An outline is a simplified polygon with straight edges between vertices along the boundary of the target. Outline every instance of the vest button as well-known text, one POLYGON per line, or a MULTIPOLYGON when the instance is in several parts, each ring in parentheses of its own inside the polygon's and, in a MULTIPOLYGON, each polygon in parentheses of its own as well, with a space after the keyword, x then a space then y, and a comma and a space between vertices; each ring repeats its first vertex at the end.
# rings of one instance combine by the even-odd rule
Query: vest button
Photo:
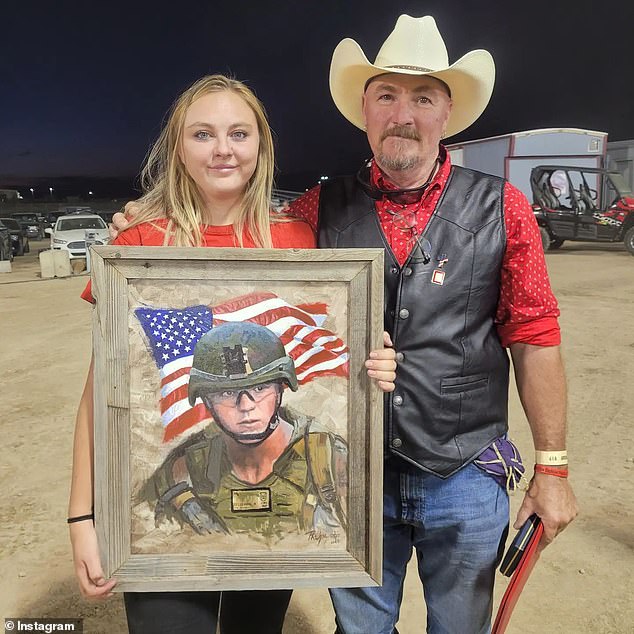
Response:
POLYGON ((399 317, 402 319, 407 319, 409 316, 409 311, 406 309, 401 309, 399 312, 399 317))
POLYGON ((394 310, 390 310, 390 316, 393 317, 395 316, 395 312, 394 310))
POLYGON ((401 352, 397 352, 395 356, 397 362, 402 362, 404 359, 404 354, 401 352))
POLYGON ((399 438, 394 438, 392 441, 392 447, 396 448, 400 448, 402 445, 402 440, 399 438))
POLYGON ((403 401, 403 400, 402 396, 398 395, 395 395, 393 399, 393 404, 397 406, 398 406, 402 405, 403 401))
POLYGON ((390 272, 393 274, 398 274, 399 269, 397 267, 393 266, 390 268, 390 272))
POLYGON ((409 267, 405 267, 403 271, 403 275, 407 277, 409 277, 413 272, 411 268, 409 267))

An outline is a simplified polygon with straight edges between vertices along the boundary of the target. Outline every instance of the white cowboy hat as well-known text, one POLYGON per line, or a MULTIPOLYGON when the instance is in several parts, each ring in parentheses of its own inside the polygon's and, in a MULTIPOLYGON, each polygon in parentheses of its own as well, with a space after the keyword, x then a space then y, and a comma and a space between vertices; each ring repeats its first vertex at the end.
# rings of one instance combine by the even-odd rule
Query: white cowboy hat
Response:
POLYGON ((364 119, 362 111, 362 97, 367 83, 372 77, 387 73, 399 73, 411 75, 429 75, 439 79, 449 86, 453 103, 452 109, 445 136, 454 135, 471 125, 483 112, 491 97, 495 76, 495 66, 491 54, 485 50, 476 50, 469 52, 453 64, 449 65, 446 47, 432 16, 414 18, 408 15, 400 15, 393 31, 381 47, 374 64, 370 63, 357 42, 349 38, 342 40, 337 46, 333 54, 330 71, 330 88, 333 99, 340 112, 356 126, 364 130, 364 119))

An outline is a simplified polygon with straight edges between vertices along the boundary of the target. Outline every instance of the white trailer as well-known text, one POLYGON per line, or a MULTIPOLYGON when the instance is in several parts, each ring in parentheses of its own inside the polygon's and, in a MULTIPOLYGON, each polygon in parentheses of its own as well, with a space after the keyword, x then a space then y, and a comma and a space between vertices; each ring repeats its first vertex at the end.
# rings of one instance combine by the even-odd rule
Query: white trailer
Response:
POLYGON ((621 173, 629 187, 634 191, 634 139, 628 140, 609 142, 607 148, 607 168, 614 169, 621 173))
POLYGON ((574 128, 550 128, 511 133, 494 137, 462 142, 448 145, 452 164, 462 166, 505 178, 523 192, 531 202, 533 198, 530 183, 531 170, 537 165, 560 165, 596 168, 604 167, 607 148, 607 133, 574 128))

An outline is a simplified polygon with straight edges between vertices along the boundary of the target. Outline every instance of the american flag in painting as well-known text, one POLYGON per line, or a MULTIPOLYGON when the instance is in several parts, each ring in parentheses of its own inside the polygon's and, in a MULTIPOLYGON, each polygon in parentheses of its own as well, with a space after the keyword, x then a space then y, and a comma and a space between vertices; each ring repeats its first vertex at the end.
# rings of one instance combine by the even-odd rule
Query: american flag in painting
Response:
POLYGON ((268 327, 281 339, 289 356, 294 359, 299 385, 304 384, 320 376, 349 376, 349 352, 345 343, 333 333, 321 327, 327 317, 327 305, 322 303, 291 305, 272 293, 255 293, 235 298, 217 306, 196 305, 180 309, 140 307, 134 310, 149 341, 151 352, 160 372, 161 382, 160 408, 165 443, 209 416, 203 404, 198 400, 192 409, 188 403, 187 390, 195 345, 203 334, 213 327, 229 322, 249 321, 268 327))

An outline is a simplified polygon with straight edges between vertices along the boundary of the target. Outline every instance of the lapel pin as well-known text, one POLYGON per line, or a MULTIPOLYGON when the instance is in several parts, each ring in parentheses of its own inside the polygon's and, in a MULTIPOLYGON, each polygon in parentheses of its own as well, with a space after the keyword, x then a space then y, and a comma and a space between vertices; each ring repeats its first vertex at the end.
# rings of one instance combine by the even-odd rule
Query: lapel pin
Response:
POLYGON ((444 285, 445 271, 439 269, 435 269, 433 272, 431 280, 432 283, 438 285, 444 285))

